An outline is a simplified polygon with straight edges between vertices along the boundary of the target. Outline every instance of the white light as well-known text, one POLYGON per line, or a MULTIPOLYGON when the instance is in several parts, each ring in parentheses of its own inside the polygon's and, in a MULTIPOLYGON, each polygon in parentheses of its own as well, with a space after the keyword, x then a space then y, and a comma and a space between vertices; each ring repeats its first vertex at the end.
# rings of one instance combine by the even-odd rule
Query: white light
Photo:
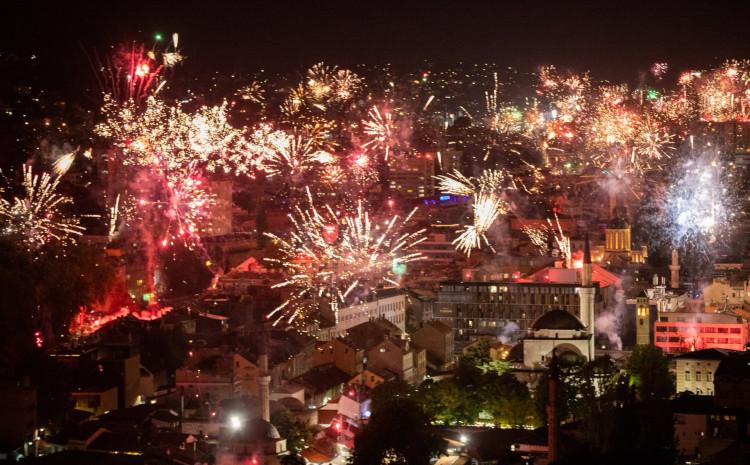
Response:
POLYGON ((462 434, 460 437, 460 442, 465 443, 469 442, 467 436, 462 434))
POLYGON ((240 429, 242 426, 242 422, 239 416, 237 415, 231 415, 229 418, 229 424, 231 429, 236 431, 240 429))

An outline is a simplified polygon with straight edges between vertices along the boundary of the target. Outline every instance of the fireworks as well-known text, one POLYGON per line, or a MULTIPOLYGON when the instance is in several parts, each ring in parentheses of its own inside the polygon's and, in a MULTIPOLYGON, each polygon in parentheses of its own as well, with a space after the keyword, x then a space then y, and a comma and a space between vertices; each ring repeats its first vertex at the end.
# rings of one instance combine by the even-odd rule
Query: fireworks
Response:
POLYGON ((484 243, 494 252, 494 249, 490 243, 486 235, 492 225, 500 214, 505 212, 504 208, 505 202, 495 194, 481 191, 474 196, 473 209, 473 223, 464 227, 457 238, 453 242, 458 250, 470 255, 473 249, 480 249, 484 243))
POLYGON ((234 94, 238 96, 243 100, 258 104, 263 103, 265 99, 265 95, 263 87, 261 83, 257 81, 253 81, 247 85, 237 90, 234 94))
POLYGON ((267 235, 279 242, 282 258, 267 260, 281 265, 287 270, 288 278, 274 287, 291 289, 290 297, 268 315, 277 325, 284 317, 290 323, 298 319, 304 320, 314 317, 313 313, 319 305, 328 305, 335 312, 340 304, 345 303, 354 290, 362 287, 369 288, 384 282, 399 285, 400 276, 405 272, 406 264, 422 258, 420 254, 412 251, 414 246, 424 240, 424 230, 410 233, 402 230, 410 220, 414 210, 402 221, 397 215, 382 223, 373 220, 360 201, 355 211, 348 214, 337 213, 328 204, 321 210, 317 209, 308 190, 308 208, 304 210, 298 207, 290 217, 294 228, 288 238, 284 239, 272 234, 267 235))
POLYGON ((53 178, 48 173, 34 174, 30 166, 24 165, 22 184, 24 193, 9 200, 0 198, 0 230, 3 236, 17 237, 27 250, 34 251, 49 243, 56 242, 65 245, 75 242, 75 238, 83 233, 84 229, 79 223, 78 218, 66 216, 62 210, 64 206, 73 204, 73 198, 57 193, 60 180, 60 176, 53 178))
POLYGON ((725 231, 730 215, 725 206, 725 202, 728 196, 728 190, 723 181, 721 165, 716 158, 708 157, 700 157, 696 159, 686 161, 681 168, 680 174, 668 188, 665 203, 668 223, 671 228, 673 244, 680 245, 690 242, 697 242, 701 238, 710 244, 715 242, 721 233, 725 231))
POLYGON ((373 147, 384 152, 385 159, 388 160, 391 148, 396 145, 395 134, 396 129, 393 120, 392 113, 386 110, 382 112, 378 107, 373 107, 368 113, 368 118, 363 124, 365 134, 369 137, 369 140, 362 146, 366 148, 373 147))
POLYGON ((139 103, 148 97, 157 93, 164 86, 163 73, 164 68, 172 68, 181 62, 184 58, 178 48, 178 41, 179 37, 176 32, 172 37, 171 45, 162 50, 156 49, 156 44, 149 50, 142 44, 123 45, 118 48, 115 54, 104 61, 98 63, 98 71, 95 75, 100 88, 103 94, 119 102, 131 102, 139 103))
POLYGON ((247 142, 242 131, 231 126, 227 119, 227 103, 214 107, 201 107, 194 114, 185 113, 179 106, 169 106, 156 98, 149 98, 143 111, 138 111, 131 101, 121 106, 108 97, 102 110, 107 119, 94 129, 98 134, 109 139, 123 154, 123 164, 147 167, 157 165, 169 172, 179 172, 199 166, 210 172, 220 171, 244 174, 257 165, 257 160, 249 155, 247 142))
POLYGON ((734 60, 726 63, 720 68, 708 73, 692 74, 688 75, 691 79, 685 79, 686 86, 696 81, 699 111, 703 119, 709 121, 747 121, 750 117, 750 61, 745 60, 741 61, 734 60))
POLYGON ((478 178, 467 177, 457 171, 447 175, 435 176, 438 181, 438 188, 443 192, 455 195, 466 196, 471 196, 473 200, 473 220, 471 224, 463 228, 454 242, 458 250, 470 255, 472 249, 479 249, 484 244, 494 251, 486 235, 499 215, 507 213, 509 206, 503 196, 506 190, 516 188, 511 178, 501 171, 495 170, 487 170, 478 178))
POLYGON ((324 101, 345 102, 352 98, 362 85, 362 79, 353 72, 346 69, 340 69, 336 67, 330 67, 321 62, 314 65, 308 70, 306 82, 308 93, 314 101, 324 101))
POLYGON ((315 139, 302 134, 292 135, 277 131, 268 132, 268 137, 257 142, 267 156, 262 157, 260 168, 270 176, 281 176, 285 179, 296 183, 302 181, 301 176, 323 165, 334 162, 334 157, 328 152, 316 149, 315 139))
POLYGON ((536 227, 528 225, 524 226, 522 230, 527 236, 533 245, 537 248, 540 255, 546 255, 550 247, 550 242, 554 241, 566 267, 570 268, 572 264, 572 254, 570 237, 564 233, 557 214, 555 213, 554 218, 554 222, 548 217, 546 221, 547 224, 536 227))
POLYGON ((71 152, 61 156, 54 162, 53 167, 54 172, 59 176, 63 176, 69 170, 73 163, 75 159, 75 152, 71 152))

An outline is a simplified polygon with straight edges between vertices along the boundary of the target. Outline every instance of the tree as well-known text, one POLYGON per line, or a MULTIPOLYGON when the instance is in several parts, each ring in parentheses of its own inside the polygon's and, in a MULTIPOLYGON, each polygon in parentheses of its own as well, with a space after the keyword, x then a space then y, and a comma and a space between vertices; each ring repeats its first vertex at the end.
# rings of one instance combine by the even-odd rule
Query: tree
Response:
POLYGON ((482 389, 483 404, 486 411, 491 414, 496 425, 524 426, 534 422, 534 411, 532 399, 527 387, 517 380, 515 376, 509 373, 492 376, 487 384, 482 389))
POLYGON ((422 384, 419 389, 416 398, 422 407, 431 419, 443 424, 448 425, 459 423, 469 423, 473 422, 475 415, 468 414, 467 410, 464 405, 466 401, 467 397, 458 384, 453 380, 449 379, 436 382, 428 381, 422 384))
POLYGON ((627 363, 627 371, 630 383, 635 389, 639 399, 645 402, 653 400, 660 400, 669 398, 674 392, 675 388, 673 379, 669 372, 669 361, 660 348, 649 345, 640 345, 634 349, 627 363))
POLYGON ((355 437, 355 443, 354 452, 350 460, 351 465, 379 465, 387 461, 392 464, 405 465, 428 465, 432 457, 444 452, 445 442, 431 431, 429 417, 414 398, 398 396, 381 404, 378 410, 373 411, 372 416, 359 435, 355 437))
POLYGON ((280 410, 271 414, 271 422, 277 429, 281 437, 286 439, 288 450, 294 454, 300 454, 307 446, 309 432, 305 424, 293 418, 291 414, 284 410, 280 410))
POLYGON ((393 380, 379 385, 372 391, 371 400, 371 410, 373 414, 380 408, 394 398, 410 398, 414 393, 414 388, 403 380, 393 380))

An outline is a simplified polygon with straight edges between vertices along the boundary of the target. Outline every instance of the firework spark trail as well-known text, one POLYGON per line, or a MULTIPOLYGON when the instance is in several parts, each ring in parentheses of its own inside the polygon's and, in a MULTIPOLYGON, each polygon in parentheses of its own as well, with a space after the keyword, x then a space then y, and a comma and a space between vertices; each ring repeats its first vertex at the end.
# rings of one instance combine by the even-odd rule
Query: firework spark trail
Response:
POLYGON ((57 175, 58 177, 62 176, 68 172, 74 162, 76 155, 74 151, 61 156, 53 163, 53 170, 57 175))
POLYGON ((456 170, 448 175, 435 176, 440 191, 450 194, 464 196, 472 198, 473 219, 472 224, 465 226, 453 242, 459 250, 469 255, 473 249, 479 249, 484 245, 494 251, 486 235, 499 215, 507 213, 510 207, 503 197, 507 190, 516 190, 517 186, 511 177, 499 170, 486 170, 480 177, 476 178, 465 176, 456 170))
POLYGON ((505 202, 494 193, 489 193, 481 191, 474 195, 473 210, 473 223, 464 227, 457 238, 453 242, 456 246, 457 250, 462 251, 470 256, 472 250, 481 248, 483 243, 494 252, 495 250, 490 243, 486 234, 500 214, 504 212, 504 208, 505 202))
POLYGON ((357 206, 356 211, 348 214, 337 214, 328 204, 319 210, 314 204, 309 188, 307 209, 296 208, 294 213, 289 216, 294 226, 287 239, 271 234, 266 235, 279 242, 282 258, 266 260, 280 265, 287 270, 288 278, 273 287, 293 289, 288 299, 268 315, 277 324, 284 319, 290 324, 298 319, 303 321, 314 317, 319 305, 325 302, 337 317, 338 306, 346 301, 354 289, 363 286, 373 287, 383 282, 399 285, 398 280, 405 270, 406 264, 423 258, 419 253, 412 251, 414 246, 424 240, 424 229, 411 233, 402 231, 413 215, 413 210, 402 222, 397 215, 390 218, 383 228, 373 221, 360 201, 357 206))
POLYGON ((79 223, 79 218, 65 216, 62 211, 63 206, 73 204, 73 198, 57 193, 61 176, 51 177, 48 173, 34 174, 30 166, 24 165, 22 169, 23 173, 22 183, 24 195, 20 197, 16 196, 9 200, 0 197, 0 230, 4 236, 18 236, 21 243, 30 251, 37 250, 45 244, 56 242, 66 245, 75 242, 75 238, 83 233, 84 229, 79 223))
POLYGON ((228 122, 227 103, 212 107, 202 107, 192 114, 184 112, 179 106, 172 106, 152 97, 146 100, 145 109, 139 110, 132 101, 120 104, 107 96, 102 110, 106 119, 94 129, 96 133, 110 140, 124 155, 122 164, 150 167, 156 163, 169 172, 179 172, 198 167, 209 172, 221 171, 226 173, 247 174, 259 164, 258 155, 251 150, 243 130, 232 127, 228 122))
POLYGON ((301 181, 300 176, 321 166, 332 163, 336 159, 329 152, 317 149, 315 139, 300 134, 292 135, 274 130, 264 141, 259 141, 258 145, 263 155, 259 168, 266 172, 270 176, 283 176, 286 180, 301 181))
POLYGON ((668 222, 671 227, 673 244, 681 246, 691 243, 705 242, 709 244, 715 243, 728 227, 728 222, 732 216, 726 207, 725 203, 728 196, 728 189, 723 181, 722 170, 720 163, 716 158, 704 156, 686 161, 680 169, 680 174, 668 187, 665 203, 668 222))
POLYGON ((537 248, 539 254, 543 256, 547 254, 548 244, 548 230, 546 226, 540 227, 535 227, 528 225, 524 225, 522 228, 522 232, 527 236, 533 245, 537 248))
POLYGON ((364 134, 370 138, 363 144, 364 148, 374 147, 382 151, 387 162, 391 149, 396 145, 395 136, 396 129, 393 119, 392 112, 386 110, 382 111, 377 107, 372 107, 368 113, 368 119, 363 122, 364 134))
POLYGON ((556 243, 562 257, 565 262, 567 268, 571 268, 572 262, 572 254, 570 237, 565 234, 563 230, 558 217, 556 213, 554 214, 555 224, 552 223, 551 219, 547 218, 547 222, 549 226, 549 230, 556 243))

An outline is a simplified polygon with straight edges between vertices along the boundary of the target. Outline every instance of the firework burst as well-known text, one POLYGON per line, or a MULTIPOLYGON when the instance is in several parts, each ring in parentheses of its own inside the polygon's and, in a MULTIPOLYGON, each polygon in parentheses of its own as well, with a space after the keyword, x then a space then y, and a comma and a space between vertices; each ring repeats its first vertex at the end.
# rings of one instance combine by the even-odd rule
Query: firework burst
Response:
POLYGON ((49 243, 55 242, 65 245, 74 243, 77 236, 81 235, 84 230, 77 217, 67 216, 63 213, 63 207, 73 204, 73 199, 57 192, 61 176, 53 177, 49 173, 35 174, 30 166, 24 165, 22 169, 23 173, 22 183, 23 195, 14 197, 9 200, 4 198, 0 198, 0 230, 4 236, 17 237, 28 251, 34 251, 49 243))
POLYGON ((368 119, 363 122, 364 133, 369 139, 363 144, 363 148, 376 148, 384 153, 385 160, 388 160, 390 151, 397 143, 395 136, 396 131, 396 127, 394 123, 392 112, 387 110, 381 111, 378 107, 374 107, 368 111, 368 119))
POLYGON ((467 177, 457 171, 447 175, 436 176, 439 190, 449 194, 472 197, 472 224, 465 226, 453 242, 459 250, 469 255, 473 249, 480 249, 483 244, 494 250, 486 235, 500 214, 506 214, 510 207, 504 197, 505 191, 518 189, 513 179, 501 170, 486 170, 479 178, 467 177))
POLYGON ((308 208, 304 210, 298 207, 290 217, 294 228, 287 239, 271 234, 267 234, 280 245, 281 258, 267 260, 282 266, 287 271, 288 279, 273 287, 290 289, 290 297, 268 315, 277 324, 285 318, 289 324, 298 319, 304 321, 313 318, 320 305, 329 305, 335 316, 339 305, 345 303, 355 289, 369 289, 383 283, 398 285, 408 263, 421 259, 422 255, 413 251, 413 247, 424 239, 424 229, 412 233, 404 231, 404 226, 411 220, 414 210, 403 221, 396 215, 382 223, 373 220, 360 201, 355 211, 347 214, 335 212, 328 204, 321 209, 316 208, 308 189, 308 208))

